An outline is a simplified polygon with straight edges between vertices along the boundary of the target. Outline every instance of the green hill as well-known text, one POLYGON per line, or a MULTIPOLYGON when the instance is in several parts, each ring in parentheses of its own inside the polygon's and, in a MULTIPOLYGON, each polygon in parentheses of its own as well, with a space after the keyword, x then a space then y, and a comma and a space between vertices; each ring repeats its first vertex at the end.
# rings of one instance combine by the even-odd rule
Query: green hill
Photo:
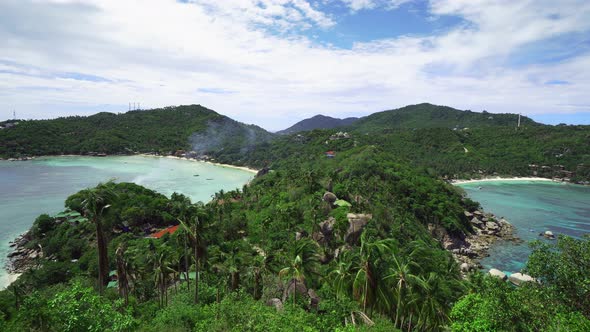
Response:
POLYGON ((315 116, 301 121, 286 129, 277 132, 277 134, 290 134, 299 132, 304 131, 308 131, 318 129, 329 129, 351 125, 358 120, 358 118, 352 117, 342 119, 321 115, 317 115, 315 116))
POLYGON ((194 150, 201 154, 218 154, 221 150, 226 155, 230 156, 244 152, 256 142, 270 138, 272 134, 259 127, 238 122, 199 105, 189 105, 141 111, 132 111, 120 114, 100 113, 86 117, 75 116, 46 120, 37 120, 21 121, 9 128, 0 130, 0 157, 15 157, 45 155, 103 153, 110 154, 140 152, 151 152, 168 153, 180 150, 194 150))
MULTIPOLYGON (((516 127, 518 120, 518 114, 495 114, 484 112, 461 111, 450 107, 433 105, 428 103, 422 103, 424 104, 410 105, 398 109, 385 111, 372 114, 357 121, 350 127, 360 131, 369 132, 395 128, 462 128, 483 127, 506 126, 516 127)), ((521 125, 540 125, 524 115, 521 119, 521 125)))

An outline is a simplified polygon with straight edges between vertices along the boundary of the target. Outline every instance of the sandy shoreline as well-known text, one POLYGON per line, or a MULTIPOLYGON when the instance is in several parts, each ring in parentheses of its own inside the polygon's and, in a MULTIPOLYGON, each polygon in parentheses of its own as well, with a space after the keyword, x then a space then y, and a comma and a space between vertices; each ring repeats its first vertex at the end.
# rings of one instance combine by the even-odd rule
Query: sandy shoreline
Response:
POLYGON ((451 181, 451 184, 455 185, 472 183, 485 182, 502 182, 507 181, 505 182, 516 181, 530 181, 553 182, 553 180, 552 179, 537 177, 516 177, 506 178, 497 177, 493 178, 476 179, 466 180, 455 180, 451 181))
MULTIPOLYGON (((147 157, 166 158, 182 160, 194 162, 199 162, 211 164, 217 166, 235 169, 241 170, 257 174, 259 170, 243 166, 237 166, 228 164, 224 164, 208 161, 200 160, 189 158, 183 157, 155 155, 147 154, 131 154, 129 155, 121 155, 122 156, 136 156, 147 157)), ((67 155, 48 155, 28 157, 30 160, 40 158, 65 157, 93 157, 102 158, 102 156, 96 157, 98 156, 78 155, 73 155, 69 154, 67 155)), ((120 155, 106 155, 108 156, 103 157, 116 157, 120 155)))
POLYGON ((182 160, 194 162, 198 162, 205 163, 217 166, 241 170, 257 174, 259 170, 254 169, 243 166, 237 166, 228 164, 224 164, 207 161, 183 157, 169 156, 154 155, 144 154, 137 154, 136 156, 148 157, 163 158, 182 160))

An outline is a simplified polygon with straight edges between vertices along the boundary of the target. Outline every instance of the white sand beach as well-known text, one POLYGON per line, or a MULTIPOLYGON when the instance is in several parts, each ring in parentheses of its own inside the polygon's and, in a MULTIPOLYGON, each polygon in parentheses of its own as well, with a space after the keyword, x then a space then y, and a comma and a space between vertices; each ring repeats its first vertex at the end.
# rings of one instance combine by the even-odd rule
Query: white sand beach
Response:
POLYGON ((507 178, 496 177, 492 178, 475 179, 467 180, 454 180, 450 182, 453 184, 457 184, 455 185, 461 184, 474 183, 483 182, 487 182, 510 181, 553 181, 552 179, 537 177, 515 177, 507 178))
POLYGON ((254 169, 243 166, 236 166, 234 165, 217 163, 209 161, 198 160, 190 158, 183 157, 169 156, 171 155, 165 156, 156 155, 144 154, 139 154, 139 156, 148 157, 167 158, 184 160, 194 162, 201 162, 223 167, 237 169, 249 172, 256 174, 259 170, 254 169))

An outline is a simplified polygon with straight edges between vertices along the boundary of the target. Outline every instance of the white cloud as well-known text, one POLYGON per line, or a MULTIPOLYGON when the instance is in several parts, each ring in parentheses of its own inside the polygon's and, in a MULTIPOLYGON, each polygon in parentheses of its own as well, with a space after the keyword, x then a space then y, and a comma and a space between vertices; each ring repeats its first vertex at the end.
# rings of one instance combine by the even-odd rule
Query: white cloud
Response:
POLYGON ((127 0, 41 1, 5 0, 0 3, 0 111, 0 117, 7 117, 14 107, 25 117, 53 117, 64 113, 58 111, 61 104, 67 110, 105 104, 120 105, 123 112, 128 102, 139 101, 146 107, 198 103, 245 122, 254 123, 273 129, 279 129, 298 119, 319 113, 335 116, 358 115, 425 101, 468 109, 496 112, 522 112, 528 114, 590 111, 590 56, 586 53, 564 61, 515 67, 506 64, 508 58, 526 46, 553 37, 589 31, 590 4, 585 1, 550 2, 528 1, 432 0, 430 10, 432 15, 454 15, 463 17, 468 23, 438 35, 426 36, 408 36, 357 44, 350 50, 318 45, 296 32, 311 26, 330 29, 336 20, 307 1, 269 0, 193 1, 187 4, 169 0, 127 0), (106 81, 79 80, 58 73, 79 73, 105 78, 106 81), (546 85, 542 83, 553 80, 569 81, 569 85, 546 85), (286 33, 272 34, 268 29, 278 29, 286 33), (47 111, 47 105, 54 105, 54 111, 47 111))
POLYGON ((383 8, 387 10, 393 10, 406 3, 412 2, 414 0, 340 0, 346 5, 354 12, 361 10, 368 10, 378 8, 383 8))

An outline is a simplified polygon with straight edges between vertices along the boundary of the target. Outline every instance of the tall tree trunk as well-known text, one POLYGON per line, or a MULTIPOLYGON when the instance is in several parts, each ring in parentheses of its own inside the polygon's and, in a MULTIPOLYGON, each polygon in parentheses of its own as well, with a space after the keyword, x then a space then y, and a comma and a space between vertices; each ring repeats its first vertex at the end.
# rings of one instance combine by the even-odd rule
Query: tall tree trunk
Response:
POLYGON ((398 327, 398 323, 399 319, 401 302, 401 293, 402 287, 401 282, 398 287, 398 298, 396 312, 396 317, 394 325, 396 327, 398 327))
POLYGON ((293 306, 297 305, 296 304, 296 300, 297 286, 297 280, 298 279, 294 278, 294 284, 293 301, 293 306))
POLYGON ((119 246, 116 251, 116 260, 117 270, 118 288, 120 297, 124 298, 125 306, 129 305, 128 304, 128 297, 129 289, 128 280, 127 265, 124 257, 125 249, 121 246, 119 246))
POLYGON ((190 293, 190 283, 189 272, 190 268, 189 263, 189 253, 187 247, 187 239, 185 236, 184 240, 184 244, 185 264, 185 274, 188 290, 190 293))
POLYGON ((105 282, 108 276, 109 271, 107 246, 106 245, 106 240, 102 229, 102 225, 99 219, 95 217, 94 222, 96 226, 97 243, 98 253, 99 273, 98 278, 99 288, 99 292, 102 296, 104 290, 105 282))
POLYGON ((259 292, 260 283, 261 275, 259 271, 255 272, 255 277, 254 294, 254 298, 255 300, 259 300, 260 298, 258 291, 259 292))
POLYGON ((195 304, 198 304, 199 300, 199 288, 198 290, 199 282, 199 264, 198 251, 198 247, 195 240, 194 254, 195 256, 195 269, 196 273, 195 282, 195 298, 194 300, 195 304))

